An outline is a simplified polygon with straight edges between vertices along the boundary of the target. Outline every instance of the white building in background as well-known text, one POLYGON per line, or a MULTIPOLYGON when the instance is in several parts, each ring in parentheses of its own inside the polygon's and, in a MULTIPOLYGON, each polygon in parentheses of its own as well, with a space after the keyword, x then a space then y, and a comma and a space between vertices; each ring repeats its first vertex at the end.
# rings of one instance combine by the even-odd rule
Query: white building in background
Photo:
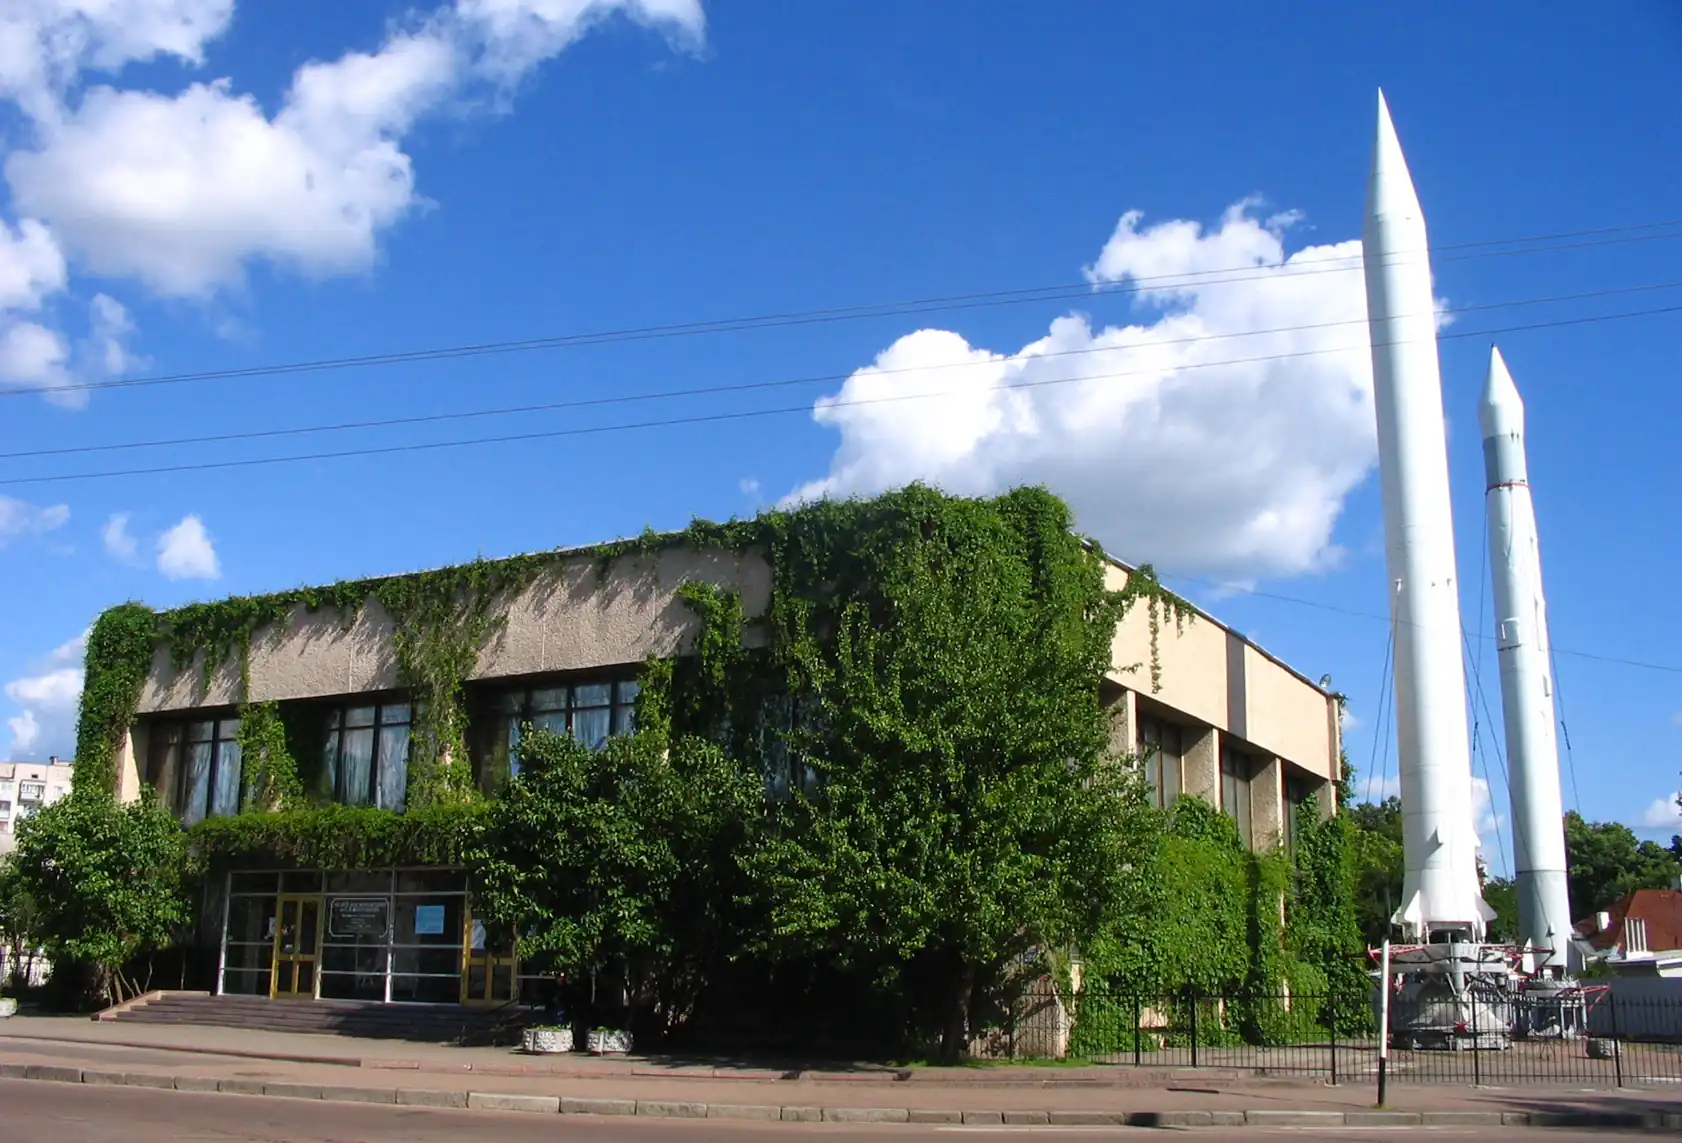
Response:
POLYGON ((45 763, 21 762, 0 762, 0 855, 13 849, 17 823, 42 807, 58 800, 69 793, 74 765, 72 761, 52 757, 45 763))

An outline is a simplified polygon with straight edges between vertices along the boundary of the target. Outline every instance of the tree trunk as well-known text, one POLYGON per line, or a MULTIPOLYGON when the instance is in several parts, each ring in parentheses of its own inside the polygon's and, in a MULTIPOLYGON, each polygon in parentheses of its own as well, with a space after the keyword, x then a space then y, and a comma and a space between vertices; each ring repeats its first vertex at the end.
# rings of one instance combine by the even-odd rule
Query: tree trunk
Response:
POLYGON ((968 1017, 977 972, 973 963, 965 958, 955 976, 948 1000, 945 1026, 943 1032, 940 1050, 940 1062, 944 1065, 954 1065, 958 1063, 967 1045, 968 1017))

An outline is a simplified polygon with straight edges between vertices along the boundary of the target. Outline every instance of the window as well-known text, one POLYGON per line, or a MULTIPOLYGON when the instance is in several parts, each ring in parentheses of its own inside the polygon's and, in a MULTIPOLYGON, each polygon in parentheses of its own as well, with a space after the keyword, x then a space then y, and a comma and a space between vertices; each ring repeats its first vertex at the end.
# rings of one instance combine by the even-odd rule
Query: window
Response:
POLYGON ((1648 952, 1646 927, 1644 918, 1626 916, 1624 920, 1624 952, 1626 956, 1648 952))
POLYGON ((340 804, 400 810, 405 806, 411 711, 408 703, 388 703, 339 707, 330 712, 323 756, 324 783, 340 804))
POLYGON ((240 811, 243 793, 241 748, 238 739, 240 719, 230 717, 155 724, 151 729, 148 756, 148 781, 186 825, 192 825, 210 815, 234 815, 240 811))
POLYGON ((1139 724, 1139 738, 1146 782, 1152 791, 1155 806, 1165 809, 1170 807, 1182 791, 1182 770, 1183 748, 1182 731, 1179 726, 1149 717, 1141 717, 1139 724))
POLYGON ((0 816, 9 817, 12 809, 12 805, 10 801, 0 801, 0 816))
POLYGON ((19 784, 18 800, 22 802, 39 802, 45 797, 45 787, 43 783, 26 781, 19 784))
POLYGON ((556 684, 504 692, 498 699, 490 753, 507 758, 509 777, 519 775, 518 745, 525 726, 571 735, 592 751, 602 748, 610 736, 635 732, 634 704, 640 685, 634 680, 603 681, 593 680, 569 684, 556 684))
POLYGON ((790 750, 790 739, 798 732, 812 732, 819 728, 820 709, 815 699, 804 695, 798 705, 786 694, 771 696, 761 707, 756 732, 760 761, 767 797, 778 802, 791 798, 797 781, 801 793, 808 798, 815 796, 821 785, 821 777, 816 767, 790 750))
POLYGON ((1236 821, 1241 838, 1247 848, 1253 847, 1251 815, 1251 779, 1254 767, 1250 758, 1223 743, 1220 754, 1221 786, 1221 809, 1236 821))
POLYGON ((1284 836, 1287 847, 1294 849, 1298 834, 1298 812, 1300 807, 1312 800, 1314 796, 1309 781, 1287 773, 1284 783, 1284 836))

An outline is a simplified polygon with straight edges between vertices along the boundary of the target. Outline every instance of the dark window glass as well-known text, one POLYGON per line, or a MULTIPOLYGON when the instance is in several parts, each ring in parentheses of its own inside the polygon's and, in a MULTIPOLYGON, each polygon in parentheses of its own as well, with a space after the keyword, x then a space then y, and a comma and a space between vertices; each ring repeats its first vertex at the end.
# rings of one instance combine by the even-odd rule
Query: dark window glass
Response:
POLYGON ((519 743, 527 728, 571 735, 591 750, 601 749, 611 736, 634 732, 634 702, 639 689, 636 681, 595 681, 504 691, 493 704, 495 723, 483 740, 481 766, 494 779, 505 771, 510 778, 519 773, 519 743))
POLYGON ((411 711, 407 702, 345 707, 330 713, 323 758, 326 783, 336 801, 348 805, 368 805, 400 811, 405 806, 411 711))
POLYGON ((1221 751, 1221 809, 1233 817, 1246 847, 1252 847, 1251 794, 1252 760, 1247 756, 1223 744, 1221 751))
POLYGON ((1183 748, 1183 732, 1179 726, 1149 716, 1141 717, 1139 725, 1140 752, 1143 756, 1144 775, 1156 806, 1165 809, 1171 807, 1182 791, 1183 748))
POLYGON ((244 793, 241 747, 237 739, 241 722, 237 718, 210 718, 181 723, 162 723, 152 726, 148 754, 149 780, 186 825, 193 825, 208 816, 237 814, 242 808, 244 793))

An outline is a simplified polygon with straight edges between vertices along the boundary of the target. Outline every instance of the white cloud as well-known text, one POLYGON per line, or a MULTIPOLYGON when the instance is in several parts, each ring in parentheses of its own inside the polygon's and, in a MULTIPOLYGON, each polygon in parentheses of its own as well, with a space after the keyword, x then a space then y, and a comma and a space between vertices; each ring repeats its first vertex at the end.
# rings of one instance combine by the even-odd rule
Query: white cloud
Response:
POLYGON ((1682 811, 1678 807, 1678 793, 1673 793, 1654 799, 1642 814, 1641 821, 1642 827, 1651 829, 1682 828, 1682 811))
POLYGON ((101 529, 101 537, 107 553, 119 560, 126 562, 132 561, 136 555, 138 546, 136 538, 129 532, 128 527, 131 518, 129 513, 113 513, 101 529))
POLYGON ((977 347, 955 332, 928 328, 902 336, 815 408, 814 418, 842 434, 827 476, 798 488, 790 499, 872 493, 920 479, 957 493, 988 494, 1022 483, 1044 484, 1071 501, 1081 526, 1123 559, 1153 562, 1165 570, 1246 579, 1297 574, 1331 567, 1341 555, 1331 537, 1346 494, 1364 477, 1375 456, 1370 364, 1358 241, 1305 248, 1285 257, 1281 217, 1258 222, 1243 201, 1210 230, 1185 220, 1141 228, 1138 212, 1125 214, 1088 273, 1095 284, 1136 283, 1139 323, 1096 328, 1080 313, 1053 320, 1046 336, 1009 355, 977 347))
POLYGON ((28 536, 39 535, 53 531, 64 525, 70 517, 70 508, 64 504, 39 507, 18 499, 0 496, 0 547, 4 547, 13 540, 28 536))
POLYGON ((63 255, 51 231, 37 219, 25 218, 14 229, 0 219, 0 310, 37 310, 46 296, 64 289, 67 283, 67 269, 63 255))
POLYGON ((6 720, 12 737, 7 753, 26 758, 54 754, 67 757, 73 750, 75 721, 83 677, 82 663, 88 632, 56 648, 46 659, 41 673, 13 680, 5 684, 4 695, 22 710, 6 720))
MULTIPOLYGON (((36 118, 36 140, 7 159, 5 173, 18 207, 47 220, 82 263, 99 273, 137 277, 159 294, 198 297, 240 282, 247 262, 264 259, 314 276, 355 272, 375 261, 378 235, 420 204, 411 158, 400 144, 417 120, 485 81, 507 85, 617 12, 676 38, 700 38, 705 26, 698 0, 458 0, 391 32, 375 52, 356 51, 299 68, 273 117, 226 77, 195 83, 174 94, 96 85, 75 106, 60 104, 36 118)), ((223 27, 206 12, 194 27, 201 32, 153 49, 188 57, 223 27)), ((154 34, 140 44, 160 44, 164 37, 154 34)))
POLYGON ((739 481, 739 488, 743 495, 752 498, 757 498, 761 492, 761 483, 757 478, 745 477, 739 481))
POLYGON ((217 579, 220 573, 219 563, 212 541, 199 516, 189 514, 173 527, 160 534, 156 544, 158 570, 169 579, 217 579))

